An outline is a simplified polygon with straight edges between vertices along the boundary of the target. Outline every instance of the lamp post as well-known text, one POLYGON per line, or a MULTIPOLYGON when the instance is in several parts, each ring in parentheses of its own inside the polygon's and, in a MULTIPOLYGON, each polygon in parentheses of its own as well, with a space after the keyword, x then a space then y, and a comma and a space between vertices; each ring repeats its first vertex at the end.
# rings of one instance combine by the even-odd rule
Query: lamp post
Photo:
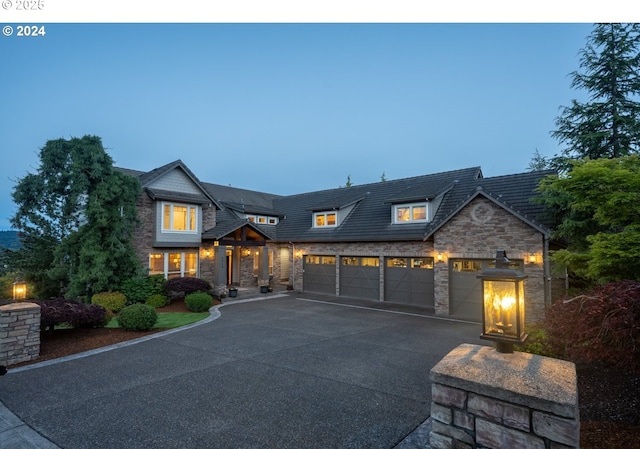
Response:
POLYGON ((510 263, 505 250, 497 250, 494 268, 488 268, 484 270, 477 277, 482 280, 483 300, 483 331, 479 338, 496 342, 497 351, 503 353, 513 353, 513 345, 524 343, 528 336, 524 330, 525 317, 524 290, 524 281, 528 276, 517 270, 510 268, 510 263))
POLYGON ((26 299, 27 291, 27 283, 21 280, 18 280, 13 283, 13 299, 16 300, 22 300, 26 299))

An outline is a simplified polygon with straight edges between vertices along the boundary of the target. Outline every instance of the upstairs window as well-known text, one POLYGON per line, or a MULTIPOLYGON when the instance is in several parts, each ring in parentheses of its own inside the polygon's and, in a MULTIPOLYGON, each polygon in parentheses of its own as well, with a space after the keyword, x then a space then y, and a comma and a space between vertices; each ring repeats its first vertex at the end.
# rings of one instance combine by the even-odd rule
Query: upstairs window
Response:
POLYGON ((260 224, 277 225, 279 220, 278 217, 271 216, 251 215, 248 214, 245 216, 250 222, 260 224))
POLYGON ((197 232, 197 217, 198 215, 196 206, 167 203, 163 203, 163 213, 162 230, 172 232, 184 232, 193 233, 197 232))
POLYGON ((395 205, 393 208, 393 217, 394 223, 398 223, 400 224, 404 223, 427 222, 428 220, 428 203, 416 203, 414 204, 409 204, 395 205))
POLYGON ((314 228, 337 227, 337 214, 334 212, 315 212, 314 215, 314 228))

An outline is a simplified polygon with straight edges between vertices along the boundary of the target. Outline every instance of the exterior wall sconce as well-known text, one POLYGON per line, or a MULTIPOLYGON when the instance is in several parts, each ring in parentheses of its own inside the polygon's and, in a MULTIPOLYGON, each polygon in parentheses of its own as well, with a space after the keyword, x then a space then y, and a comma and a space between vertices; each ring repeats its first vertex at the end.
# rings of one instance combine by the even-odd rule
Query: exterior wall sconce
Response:
POLYGON ((530 253, 528 257, 528 263, 531 264, 535 264, 537 261, 537 257, 535 253, 530 253))
POLYGON ((18 280, 13 283, 13 299, 16 300, 22 300, 26 299, 27 295, 27 283, 21 280, 18 280))
POLYGON ((245 256, 249 256, 251 255, 251 251, 250 249, 246 249, 242 251, 242 255, 245 256))
POLYGON ((440 251, 436 256, 436 261, 439 263, 444 262, 444 256, 440 251))
POLYGON ((207 258, 211 257, 211 251, 209 250, 205 250, 204 253, 205 257, 207 258))
POLYGON ((296 258, 300 259, 301 257, 302 259, 302 251, 298 250, 295 254, 296 258))
POLYGON ((496 342, 496 351, 503 353, 513 353, 514 344, 521 344, 525 342, 528 336, 524 331, 525 317, 524 290, 524 280, 529 276, 509 267, 509 261, 504 250, 497 250, 494 268, 488 268, 484 270, 477 277, 482 280, 483 300, 483 331, 479 338, 496 342))

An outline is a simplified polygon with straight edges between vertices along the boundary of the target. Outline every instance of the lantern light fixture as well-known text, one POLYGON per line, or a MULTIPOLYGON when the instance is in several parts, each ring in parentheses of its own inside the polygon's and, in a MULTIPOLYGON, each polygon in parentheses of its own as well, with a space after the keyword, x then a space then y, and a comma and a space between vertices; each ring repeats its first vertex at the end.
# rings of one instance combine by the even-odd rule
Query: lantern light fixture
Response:
POLYGON ((21 280, 16 280, 13 284, 13 299, 16 300, 22 300, 26 299, 27 295, 27 285, 25 281, 21 280))
POLYGON ((505 250, 497 250, 494 268, 488 268, 482 271, 477 277, 482 280, 483 302, 483 330, 480 338, 496 342, 497 351, 503 353, 513 353, 514 344, 521 344, 525 342, 528 336, 524 331, 525 319, 524 288, 524 281, 528 276, 517 270, 512 268, 505 250))

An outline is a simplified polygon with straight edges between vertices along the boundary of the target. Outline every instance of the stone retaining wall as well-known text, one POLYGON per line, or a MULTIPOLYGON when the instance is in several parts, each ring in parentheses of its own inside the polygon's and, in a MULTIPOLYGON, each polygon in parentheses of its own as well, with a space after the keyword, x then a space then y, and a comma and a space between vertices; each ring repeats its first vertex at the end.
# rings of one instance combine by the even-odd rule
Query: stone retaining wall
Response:
POLYGON ((575 365, 569 362, 524 353, 502 354, 489 347, 464 344, 455 349, 431 370, 432 388, 432 431, 430 437, 430 448, 435 449, 560 449, 579 448, 579 417, 575 365))
POLYGON ((0 365, 8 366, 19 363, 39 358, 40 348, 40 308, 37 304, 26 302, 17 303, 0 306, 0 365))

